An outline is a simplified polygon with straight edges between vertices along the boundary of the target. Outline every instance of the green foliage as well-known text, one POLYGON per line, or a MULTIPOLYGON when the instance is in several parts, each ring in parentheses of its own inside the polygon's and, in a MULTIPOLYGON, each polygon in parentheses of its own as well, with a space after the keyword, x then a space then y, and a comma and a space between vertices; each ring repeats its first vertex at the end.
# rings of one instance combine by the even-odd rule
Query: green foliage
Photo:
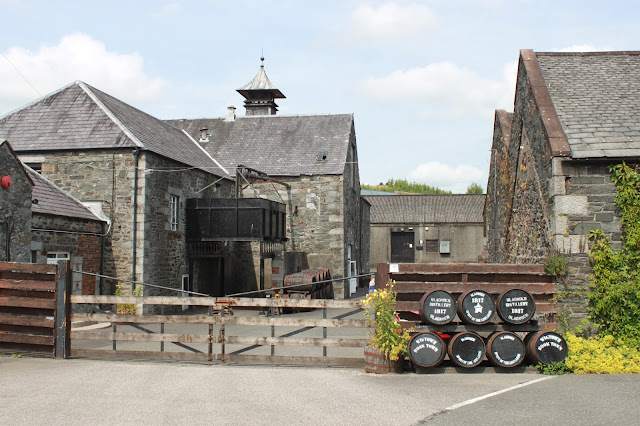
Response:
POLYGON ((623 163, 610 167, 616 187, 616 204, 620 210, 624 236, 622 249, 616 251, 601 230, 592 231, 589 237, 593 240, 590 257, 593 265, 593 278, 588 295, 590 319, 598 327, 600 335, 611 335, 617 339, 623 339, 628 346, 639 347, 640 336, 640 270, 640 176, 637 170, 623 163))
POLYGON ((360 186, 363 189, 383 191, 392 193, 395 192, 402 192, 414 194, 451 194, 451 191, 444 190, 427 185, 418 183, 408 182, 407 180, 399 179, 395 180, 390 178, 385 184, 375 185, 368 185, 364 184, 360 186))
POLYGON ((16 353, 12 354, 12 357, 15 358, 21 358, 22 356, 21 354, 17 354, 16 353))
MULTIPOLYGON (((137 310, 137 304, 117 304, 117 314, 135 314, 137 310)), ((120 283, 116 285, 115 296, 122 296, 127 287, 124 283, 120 283)), ((133 295, 138 297, 143 295, 143 285, 138 285, 133 292, 133 295)))
POLYGON ((390 282, 385 289, 381 290, 377 289, 366 298, 363 303, 366 318, 374 323, 375 328, 373 333, 369 335, 370 339, 369 344, 384 353, 387 358, 391 360, 397 360, 403 358, 407 355, 408 344, 410 339, 409 330, 403 331, 399 319, 397 312, 395 312, 396 300, 396 295, 393 289, 393 282, 390 282))
POLYGON ((546 364, 540 363, 536 365, 536 368, 542 373, 546 375, 559 375, 570 374, 572 371, 567 366, 565 362, 553 362, 550 364, 546 364))
POLYGON ((594 337, 587 339, 577 336, 571 333, 567 333, 566 338, 569 351, 568 355, 564 363, 569 371, 578 374, 610 374, 633 373, 640 373, 640 350, 636 347, 631 346, 625 341, 621 339, 616 339, 611 335, 594 337))
POLYGON ((466 194, 484 194, 484 190, 482 186, 475 182, 472 182, 468 187, 466 191, 466 194))
POLYGON ((568 271, 568 265, 567 258, 563 255, 559 254, 555 254, 548 257, 545 262, 545 272, 550 275, 562 277, 567 275, 568 271))

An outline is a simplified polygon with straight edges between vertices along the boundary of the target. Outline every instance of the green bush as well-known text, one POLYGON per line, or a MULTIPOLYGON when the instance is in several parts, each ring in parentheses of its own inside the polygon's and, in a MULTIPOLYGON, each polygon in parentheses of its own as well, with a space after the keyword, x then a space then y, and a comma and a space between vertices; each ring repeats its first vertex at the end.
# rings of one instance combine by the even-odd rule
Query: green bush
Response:
POLYGON ((640 175, 637 170, 624 163, 610 167, 612 178, 616 186, 616 204, 620 211, 623 230, 622 248, 616 251, 600 229, 592 231, 590 237, 593 241, 590 257, 594 272, 588 295, 590 319, 598 328, 601 336, 611 335, 616 339, 622 339, 629 346, 638 348, 640 340, 640 271, 640 175))
POLYGON ((569 351, 568 355, 564 362, 567 370, 577 374, 610 374, 633 373, 640 373, 640 352, 637 347, 629 346, 622 340, 617 340, 611 335, 586 339, 577 336, 571 333, 567 333, 566 338, 569 351))
POLYGON ((556 254, 548 257, 545 263, 545 272, 550 275, 563 277, 567 275, 568 271, 568 263, 567 259, 564 255, 556 254))

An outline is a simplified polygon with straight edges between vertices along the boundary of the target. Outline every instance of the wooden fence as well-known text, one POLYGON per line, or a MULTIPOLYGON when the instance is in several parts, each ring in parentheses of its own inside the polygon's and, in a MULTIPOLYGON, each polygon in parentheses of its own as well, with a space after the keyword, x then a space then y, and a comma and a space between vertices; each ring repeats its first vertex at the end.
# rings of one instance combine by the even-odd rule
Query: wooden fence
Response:
POLYGON ((260 364, 347 366, 364 366, 363 351, 357 351, 357 356, 328 356, 326 348, 363 348, 367 342, 364 329, 371 325, 365 320, 344 318, 358 312, 361 308, 361 302, 356 300, 321 300, 262 298, 236 298, 136 296, 71 296, 72 305, 91 304, 110 307, 111 313, 74 313, 71 317, 73 321, 82 321, 111 324, 107 330, 71 330, 71 357, 84 357, 176 360, 210 362, 215 361, 260 364), (141 315, 116 313, 118 304, 136 304, 140 307, 161 306, 175 311, 186 305, 202 310, 209 310, 206 314, 141 315), (284 346, 296 346, 304 348, 318 348, 318 356, 308 355, 309 349, 302 350, 303 354, 275 355, 275 349, 281 350, 284 346), (322 318, 300 317, 285 314, 276 315, 280 310, 295 310, 322 312, 322 318), (251 330, 266 329, 266 335, 234 335, 234 326, 249 326, 251 330), (322 337, 293 337, 299 331, 322 330, 322 337), (243 352, 267 348, 271 350, 269 354, 248 355, 243 352), (327 310, 348 310, 338 317, 329 318, 327 310), (335 331, 333 337, 328 337, 328 330, 343 330, 347 328, 353 329, 341 335, 335 331), (276 328, 295 329, 281 335, 276 335, 276 328), (239 311, 254 308, 250 316, 241 316, 239 311), (258 315, 259 310, 265 310, 266 316, 258 315), (199 331, 194 329, 197 324, 202 325, 199 331), (95 342, 95 347, 89 347, 91 342, 95 342), (236 315, 230 315, 234 310, 238 311, 236 315))
POLYGON ((436 290, 443 290, 449 292, 456 298, 463 293, 475 289, 483 290, 491 294, 494 300, 505 291, 516 288, 526 291, 534 297, 536 308, 536 317, 544 329, 554 329, 557 324, 557 303, 555 299, 557 292, 557 285, 555 277, 548 275, 544 270, 544 265, 522 265, 466 263, 431 264, 395 264, 381 263, 377 265, 376 287, 381 288, 390 280, 396 280, 394 287, 397 294, 397 310, 403 318, 409 320, 409 325, 419 324, 420 299, 424 294, 436 290))
POLYGON ((71 276, 67 261, 59 274, 57 265, 49 265, 0 262, 0 349, 48 353, 60 358, 65 356, 65 342, 68 338, 69 321, 66 317, 57 313, 64 313, 69 300, 70 282, 71 276))

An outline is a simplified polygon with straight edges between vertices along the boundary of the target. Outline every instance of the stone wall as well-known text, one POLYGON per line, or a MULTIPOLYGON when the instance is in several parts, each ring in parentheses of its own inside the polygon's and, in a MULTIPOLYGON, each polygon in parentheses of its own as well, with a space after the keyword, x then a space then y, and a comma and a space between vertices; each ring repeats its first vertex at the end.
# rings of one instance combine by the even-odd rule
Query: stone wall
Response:
MULTIPOLYGON (((229 181, 220 181, 217 186, 208 186, 219 178, 203 171, 187 168, 182 164, 145 152, 141 159, 141 177, 139 199, 141 206, 138 213, 138 275, 140 280, 153 284, 177 289, 181 287, 181 275, 190 273, 186 241, 186 198, 217 198, 221 196, 230 197, 232 185, 229 181), (170 221, 170 195, 179 196, 178 229, 172 231, 170 221)), ((175 295, 175 293, 149 287, 145 289, 145 295, 168 294, 175 295)))
MULTIPOLYGON (((36 256, 35 263, 46 263, 49 253, 69 253, 73 270, 97 274, 101 274, 101 246, 103 238, 101 234, 105 231, 101 222, 66 217, 41 214, 33 214, 33 227, 31 248, 36 256)), ((73 273, 73 294, 91 295, 96 294, 104 294, 104 283, 95 276, 78 273, 73 273)))
POLYGON ((8 143, 0 140, 0 177, 7 176, 11 178, 13 185, 9 188, 0 188, 0 261, 25 262, 30 262, 31 225, 32 221, 31 205, 32 191, 32 183, 22 165, 16 158, 8 143), (9 237, 9 253, 7 253, 7 237, 9 237))

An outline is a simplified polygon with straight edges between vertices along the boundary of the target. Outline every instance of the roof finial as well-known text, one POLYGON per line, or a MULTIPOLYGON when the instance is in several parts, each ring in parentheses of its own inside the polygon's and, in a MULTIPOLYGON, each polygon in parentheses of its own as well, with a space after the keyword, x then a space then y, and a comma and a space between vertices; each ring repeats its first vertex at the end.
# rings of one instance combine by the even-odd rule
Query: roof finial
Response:
POLYGON ((261 49, 261 59, 260 57, 261 63, 261 68, 264 68, 264 58, 265 60, 264 56, 263 49, 261 49))

